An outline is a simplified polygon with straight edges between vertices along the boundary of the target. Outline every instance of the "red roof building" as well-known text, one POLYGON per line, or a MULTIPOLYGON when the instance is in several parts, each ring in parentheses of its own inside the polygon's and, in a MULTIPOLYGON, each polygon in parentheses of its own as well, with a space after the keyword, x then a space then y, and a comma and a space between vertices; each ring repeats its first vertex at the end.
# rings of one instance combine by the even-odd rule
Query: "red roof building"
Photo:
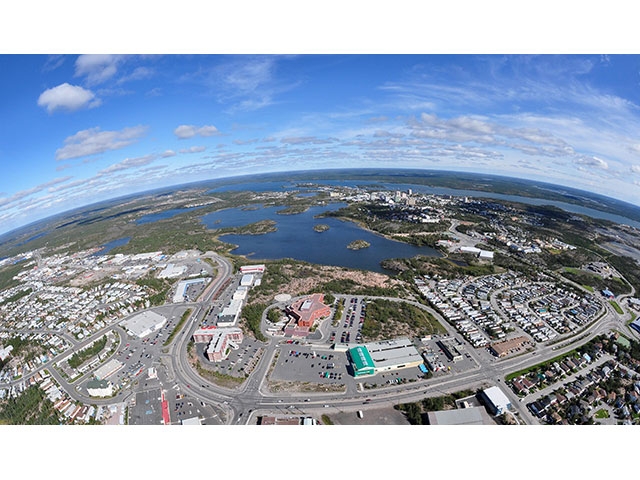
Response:
POLYGON ((323 317, 328 317, 331 313, 331 308, 323 303, 324 298, 324 294, 314 294, 310 296, 299 300, 289 306, 287 310, 290 315, 296 320, 299 327, 311 327, 315 321, 323 317))

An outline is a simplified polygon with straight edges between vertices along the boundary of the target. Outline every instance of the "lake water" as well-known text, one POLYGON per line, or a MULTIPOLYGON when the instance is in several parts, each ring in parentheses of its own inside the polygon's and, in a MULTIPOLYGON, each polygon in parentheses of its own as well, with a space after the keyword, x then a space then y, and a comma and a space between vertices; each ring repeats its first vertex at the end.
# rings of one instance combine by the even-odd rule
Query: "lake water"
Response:
POLYGON ((117 247, 125 245, 130 241, 131 237, 124 237, 119 239, 114 240, 103 245, 101 250, 93 254, 93 256, 99 256, 108 254, 108 252, 117 247))
POLYGON ((221 238, 226 242, 239 246, 232 253, 256 259, 274 259, 291 258, 317 264, 339 266, 385 273, 393 273, 380 267, 381 260, 392 258, 410 258, 417 255, 432 256, 440 256, 439 252, 429 247, 420 247, 390 240, 363 229, 354 223, 329 217, 317 219, 313 217, 328 210, 336 210, 347 204, 338 203, 325 206, 310 207, 306 212, 293 215, 283 215, 275 213, 285 207, 272 207, 252 206, 258 209, 229 209, 205 215, 201 220, 210 229, 242 226, 262 220, 272 220, 276 222, 277 231, 261 235, 225 235, 221 238), (346 247, 353 241, 358 239, 370 242, 370 247, 358 250, 351 250, 346 247), (325 224, 329 226, 329 230, 319 233, 314 230, 314 225, 325 224))
POLYGON ((161 220, 171 218, 181 213, 193 210, 200 207, 192 207, 188 208, 181 208, 171 209, 163 211, 145 215, 136 220, 136 224, 140 225, 150 223, 161 220))

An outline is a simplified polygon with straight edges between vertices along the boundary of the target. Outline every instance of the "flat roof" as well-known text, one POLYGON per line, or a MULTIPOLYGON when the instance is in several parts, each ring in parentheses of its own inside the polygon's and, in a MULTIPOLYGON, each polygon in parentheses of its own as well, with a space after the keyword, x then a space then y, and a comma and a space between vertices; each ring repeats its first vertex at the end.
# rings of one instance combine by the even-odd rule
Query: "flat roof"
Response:
POLYGON ((167 320, 165 317, 151 311, 145 311, 120 323, 129 331, 139 337, 144 336, 149 333, 149 332, 161 327, 167 320))
POLYGON ((95 377, 100 380, 107 378, 118 370, 123 367, 123 363, 116 359, 112 359, 97 369, 94 373, 95 377))
POLYGON ((500 409, 507 410, 509 405, 512 404, 508 398, 500 388, 496 386, 491 387, 483 391, 486 396, 492 404, 500 409))
POLYGON ((470 407, 468 408, 440 411, 428 412, 428 417, 430 425, 494 425, 495 423, 487 413, 484 407, 470 407))
POLYGON ((410 363, 418 361, 422 362, 422 357, 409 338, 398 338, 400 339, 387 340, 366 344, 367 349, 377 369, 406 363, 410 363))

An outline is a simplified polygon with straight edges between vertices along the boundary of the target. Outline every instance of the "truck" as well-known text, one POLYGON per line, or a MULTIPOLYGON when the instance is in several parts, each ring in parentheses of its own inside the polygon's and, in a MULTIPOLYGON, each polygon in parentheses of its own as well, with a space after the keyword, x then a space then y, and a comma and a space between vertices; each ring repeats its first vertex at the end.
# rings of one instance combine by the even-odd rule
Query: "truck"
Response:
POLYGON ((362 419, 363 417, 363 412, 362 410, 358 410, 357 414, 358 418, 362 419))

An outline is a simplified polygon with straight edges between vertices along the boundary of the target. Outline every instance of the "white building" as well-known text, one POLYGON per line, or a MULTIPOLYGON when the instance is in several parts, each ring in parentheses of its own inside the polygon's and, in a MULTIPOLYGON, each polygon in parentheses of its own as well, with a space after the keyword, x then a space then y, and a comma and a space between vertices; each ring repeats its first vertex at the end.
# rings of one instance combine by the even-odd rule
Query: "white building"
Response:
POLYGON ((165 269, 158 274, 158 278, 162 279, 165 278, 175 278, 180 276, 186 272, 187 268, 186 266, 177 266, 171 263, 165 267, 165 269))
POLYGON ((497 385, 489 388, 482 391, 482 395, 487 402, 487 405, 494 415, 500 415, 510 410, 511 408, 511 402, 501 389, 497 385))
POLYGON ((122 368, 123 364, 116 359, 112 359, 97 369, 94 373, 95 378, 99 380, 103 380, 107 378, 115 373, 122 368))
POLYGON ((146 311, 132 317, 120 323, 131 335, 143 338, 153 332, 163 327, 167 320, 165 317, 151 311, 146 311))
POLYGON ((107 397, 113 395, 113 386, 110 381, 104 380, 99 380, 95 379, 87 382, 87 390, 90 396, 97 397, 107 397))

